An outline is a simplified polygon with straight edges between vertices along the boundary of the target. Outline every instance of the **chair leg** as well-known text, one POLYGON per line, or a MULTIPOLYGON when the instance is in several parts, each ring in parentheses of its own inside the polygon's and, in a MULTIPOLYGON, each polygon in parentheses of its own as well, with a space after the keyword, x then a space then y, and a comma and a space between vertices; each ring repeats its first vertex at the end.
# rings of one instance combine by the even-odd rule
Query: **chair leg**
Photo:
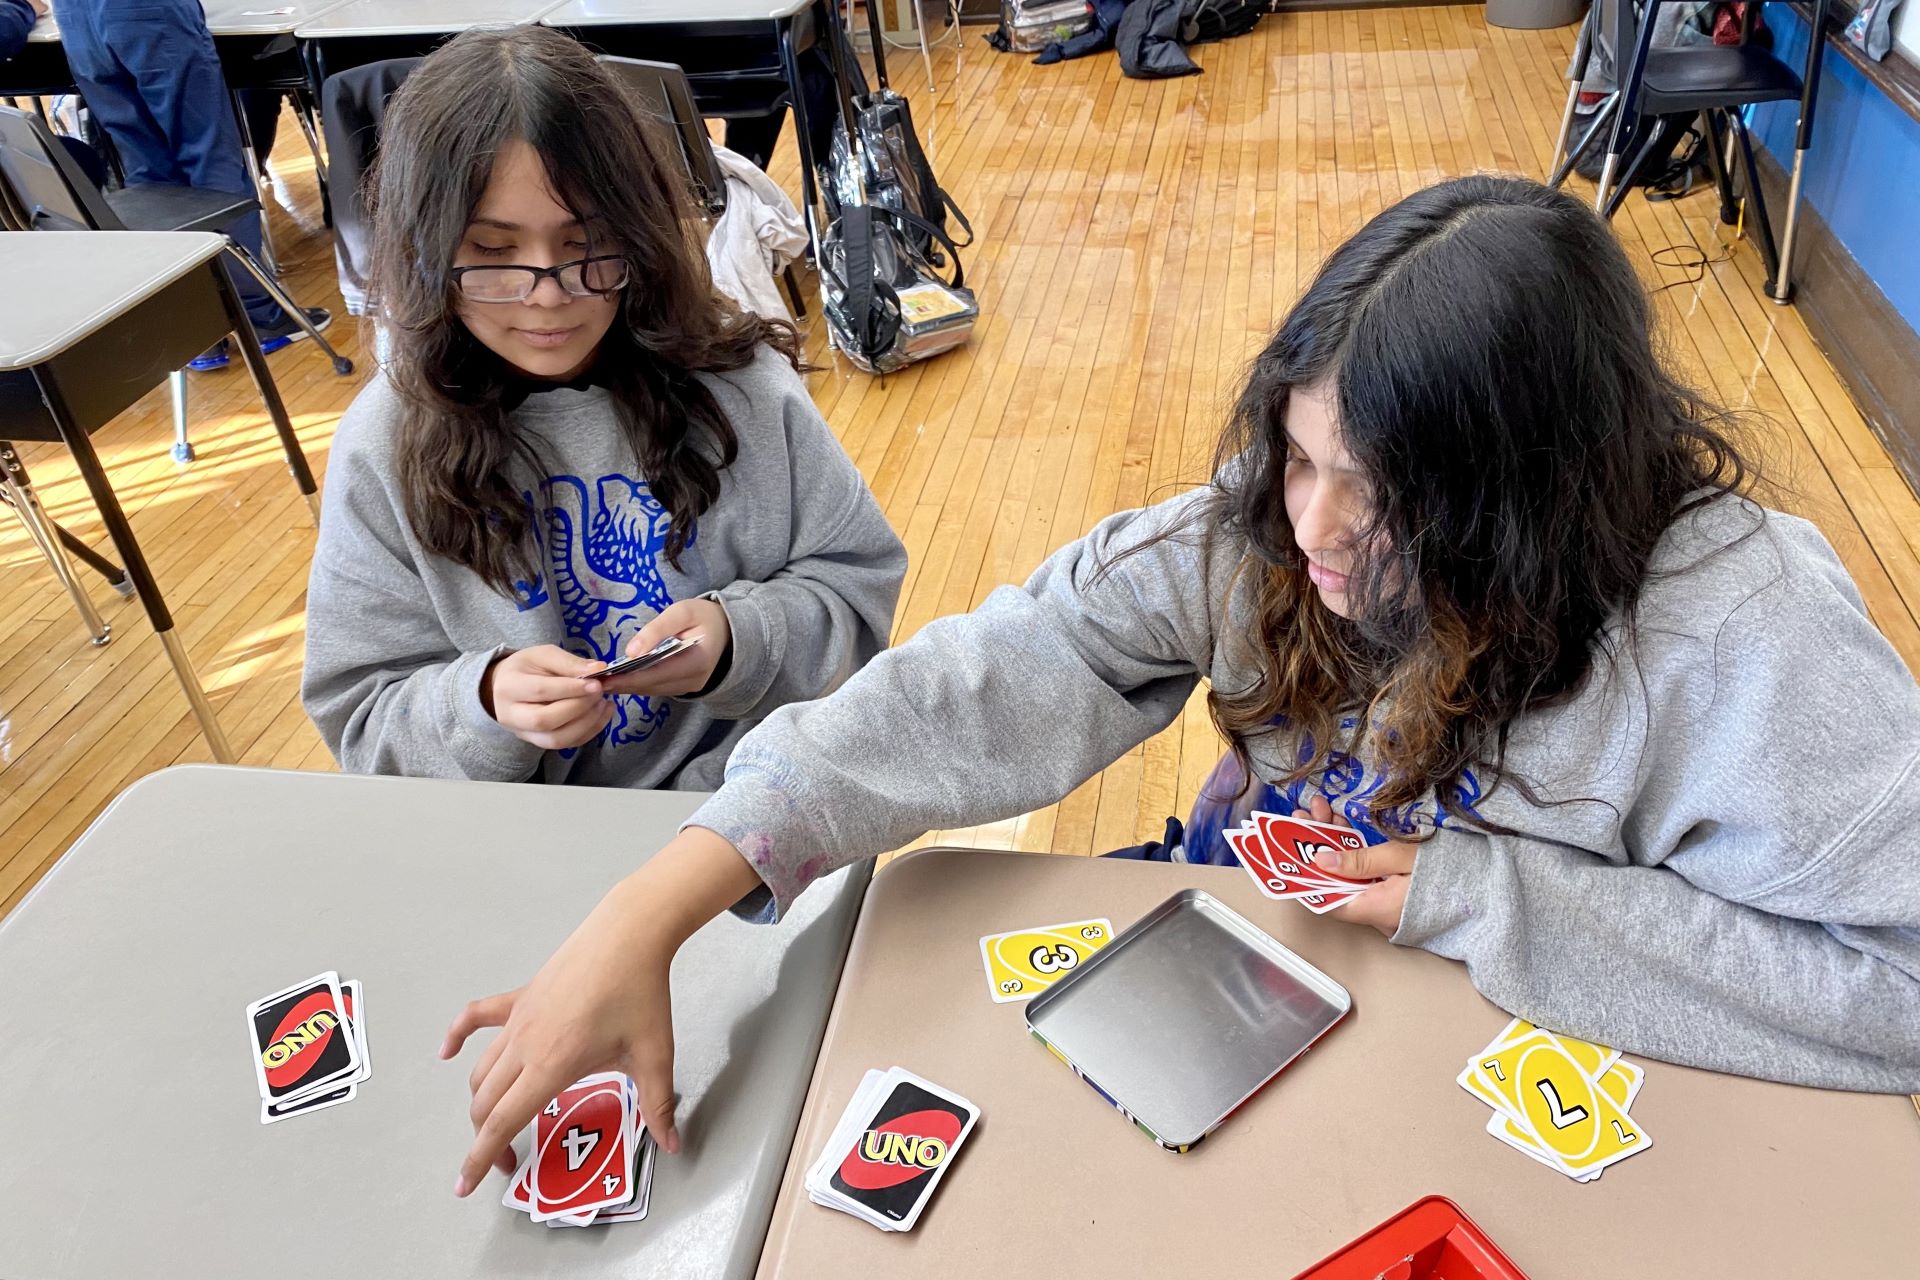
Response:
POLYGON ((10 445, 6 450, 4 485, 0 490, 0 498, 13 508, 23 523, 30 537, 68 594, 87 630, 92 644, 97 648, 111 641, 110 625, 101 618, 68 561, 61 540, 54 536, 52 523, 47 517, 31 487, 22 481, 23 471, 17 474, 10 460, 14 457, 10 445))
POLYGON ((1732 115, 1743 164, 1744 192, 1751 214, 1751 222, 1758 232, 1756 239, 1761 252, 1769 281, 1777 279, 1780 273, 1780 264, 1765 198, 1759 182, 1752 142, 1743 117, 1735 110, 1732 115))
POLYGON ((345 376, 354 370, 351 360, 340 355, 308 318, 305 312, 285 289, 279 280, 269 275, 244 247, 228 237, 227 249, 326 354, 330 360, 336 373, 345 376))
POLYGON ((1725 158, 1720 152, 1716 121, 1713 112, 1701 112, 1702 144, 1720 199, 1720 220, 1723 225, 1735 225, 1738 220, 1738 210, 1725 158))
POLYGON ((1564 179, 1562 164, 1566 161, 1571 168, 1567 149, 1576 115, 1579 98, 1590 60, 1593 27, 1597 17, 1597 6, 1592 6, 1582 22, 1577 36, 1575 50, 1568 70, 1569 90, 1548 171, 1550 175, 1561 174, 1559 178, 1549 177, 1548 186, 1558 187, 1564 179))
POLYGON ((1592 121, 1549 176, 1548 185, 1555 188, 1561 186, 1598 138, 1609 129, 1619 103, 1618 93, 1610 95, 1601 102, 1594 112, 1592 121))
POLYGON ((807 312, 802 291, 794 274, 793 264, 789 263, 783 270, 781 278, 797 321, 804 322, 807 318, 807 312))
POLYGON ((923 14, 917 0, 913 6, 913 18, 919 39, 919 45, 928 79, 929 97, 935 96, 937 89, 929 42, 923 14))
POLYGON ((1618 166, 1619 153, 1609 153, 1606 169, 1603 173, 1600 196, 1596 208, 1603 218, 1610 221, 1631 189, 1632 181, 1644 164, 1654 148, 1664 136, 1667 127, 1664 118, 1654 116, 1646 137, 1636 150, 1631 161, 1622 169, 1618 166))
POLYGON ((195 452, 188 435, 188 390, 185 370, 175 370, 170 375, 170 396, 175 432, 175 440, 172 450, 173 460, 183 465, 194 460, 195 452))
POLYGON ((240 103, 238 90, 229 94, 231 109, 237 124, 242 142, 246 170, 253 182, 260 205, 260 220, 262 244, 262 257, 271 273, 278 277, 281 269, 273 242, 264 193, 271 187, 266 168, 259 160, 249 124, 240 103))
POLYGON ((1581 91, 1581 82, 1575 79, 1570 84, 1548 170, 1548 185, 1557 188, 1564 179, 1562 164, 1568 160, 1568 146, 1572 133, 1581 91))
POLYGON ((1779 259, 1770 292, 1772 301, 1781 306, 1791 302, 1793 293, 1791 274, 1802 191, 1803 169, 1807 149, 1796 149, 1790 181, 1786 219, 1779 250, 1779 259))
POLYGON ((320 144, 311 96, 305 88, 293 91, 295 112, 315 164, 315 171, 322 198, 323 223, 329 227, 333 225, 329 171, 320 144))

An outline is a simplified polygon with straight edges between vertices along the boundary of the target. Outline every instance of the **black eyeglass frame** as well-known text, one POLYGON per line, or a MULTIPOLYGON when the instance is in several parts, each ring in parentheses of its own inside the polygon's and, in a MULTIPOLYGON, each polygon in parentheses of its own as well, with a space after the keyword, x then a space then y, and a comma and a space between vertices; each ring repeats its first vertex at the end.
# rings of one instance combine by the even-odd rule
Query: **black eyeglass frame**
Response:
POLYGON ((483 304, 513 304, 525 302, 537 288, 542 279, 552 278, 568 296, 584 298, 611 295, 627 287, 631 278, 631 265, 623 255, 598 255, 541 268, 518 264, 480 264, 451 268, 450 281, 456 291, 466 300, 483 304), (529 280, 526 288, 516 297, 478 297, 468 293, 462 282, 469 273, 513 271, 526 273, 529 280), (618 284, 606 289, 593 289, 585 286, 586 268, 594 263, 619 262, 622 268, 621 278, 618 284), (579 274, 582 290, 570 289, 561 274, 577 269, 579 274))

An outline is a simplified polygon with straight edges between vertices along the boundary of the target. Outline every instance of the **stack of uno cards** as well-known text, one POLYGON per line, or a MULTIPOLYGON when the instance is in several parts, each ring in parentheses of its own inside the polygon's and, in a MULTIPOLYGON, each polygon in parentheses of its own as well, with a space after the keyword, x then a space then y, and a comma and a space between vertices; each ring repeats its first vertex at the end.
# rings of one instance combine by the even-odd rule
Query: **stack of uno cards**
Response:
POLYGON ((1107 944, 1114 937, 1111 922, 1103 918, 1017 930, 980 938, 980 944, 991 996, 996 1003, 1007 1003, 1028 1000, 1074 971, 1086 959, 1107 944))
POLYGON ((1651 1146, 1651 1136, 1628 1114, 1645 1074, 1610 1048, 1560 1036, 1515 1018, 1486 1048, 1468 1060, 1456 1082, 1495 1110, 1486 1132, 1545 1165, 1584 1183, 1598 1178, 1606 1167, 1651 1146))
POLYGON ((1351 850, 1365 847, 1366 840, 1351 827, 1255 811, 1246 825, 1222 833, 1263 894, 1273 899, 1298 901, 1317 914, 1333 910, 1374 882, 1346 877, 1317 866, 1321 852, 1332 849, 1351 850))
POLYGON ((336 972, 330 971, 256 1001, 246 1009, 257 1084, 261 1095, 261 1123, 270 1123, 351 1101, 357 1095, 357 1085, 371 1076, 366 1042, 363 988, 358 980, 341 981, 336 972))
POLYGON ((867 1071, 822 1153, 808 1172, 804 1184, 813 1202, 852 1215, 886 1231, 910 1231, 981 1113, 972 1103, 896 1066, 888 1071, 867 1071))
POLYGON ((548 1103, 529 1127, 531 1150, 508 1184, 502 1203, 552 1227, 595 1225, 643 1220, 648 1214, 655 1148, 638 1119, 637 1093, 633 1082, 621 1073, 601 1073, 578 1080, 548 1103))

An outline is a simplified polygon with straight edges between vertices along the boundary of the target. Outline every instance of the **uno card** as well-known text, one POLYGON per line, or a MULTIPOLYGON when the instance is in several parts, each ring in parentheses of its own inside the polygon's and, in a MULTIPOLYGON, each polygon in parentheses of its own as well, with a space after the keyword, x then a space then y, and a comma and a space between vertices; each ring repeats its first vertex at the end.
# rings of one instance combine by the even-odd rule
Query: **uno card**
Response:
POLYGON ((1109 942, 1114 934, 1110 921, 1105 918, 1032 928, 982 937, 980 943, 992 1000, 999 1003, 1024 1001, 1049 988, 1109 942))
POLYGON ((1290 861, 1311 870, 1311 874, 1334 883, 1362 887, 1371 882, 1340 875, 1324 868, 1316 861, 1322 850, 1352 850, 1365 847, 1365 841, 1353 830, 1265 813, 1257 812, 1253 816, 1256 830, 1269 849, 1276 863, 1290 861))
POLYGON ((1492 1053, 1481 1056, 1476 1065, 1481 1084, 1502 1099, 1500 1110, 1515 1121, 1567 1172, 1575 1177, 1596 1172, 1651 1145, 1651 1137, 1626 1112, 1623 1099, 1633 1086, 1630 1077, 1617 1076, 1615 1088, 1601 1088, 1586 1073, 1567 1046, 1549 1033, 1535 1029, 1492 1053))
POLYGON ((697 636, 690 639, 679 636, 671 636, 644 654, 623 658, 596 672, 589 673, 580 679, 609 679, 647 669, 699 644, 701 638, 697 636))
POLYGON ((305 1096, 290 1102, 277 1104, 265 1101, 261 1102, 261 1123, 268 1124, 315 1111, 322 1110, 354 1100, 357 1095, 357 1082, 335 1090, 305 1096))
POLYGON ((855 1139, 827 1181, 833 1193, 865 1209, 894 1230, 910 1230, 980 1115, 972 1104, 898 1068, 889 1074, 893 1082, 868 1119, 855 1130, 855 1139))
POLYGON ((604 1073, 584 1078, 560 1093, 536 1116, 527 1183, 530 1216, 538 1222, 622 1203, 629 1198, 633 1115, 623 1074, 604 1073))
POLYGON ((359 1050, 348 1022, 337 973, 330 971, 249 1004, 246 1010, 256 1078, 261 1097, 270 1103, 282 1103, 317 1091, 355 1073, 361 1065, 359 1050))
POLYGON ((1317 914, 1323 914, 1346 902, 1364 885, 1356 882, 1334 881, 1285 858, 1274 858, 1256 832, 1246 829, 1225 832, 1226 838, 1263 894, 1276 900, 1297 901, 1317 914))
POLYGON ((641 1131, 635 1145, 636 1161, 631 1180, 634 1189, 631 1198, 622 1204, 599 1210, 595 1218, 595 1223, 618 1223, 644 1220, 648 1213, 654 1168, 655 1147, 649 1134, 641 1131))

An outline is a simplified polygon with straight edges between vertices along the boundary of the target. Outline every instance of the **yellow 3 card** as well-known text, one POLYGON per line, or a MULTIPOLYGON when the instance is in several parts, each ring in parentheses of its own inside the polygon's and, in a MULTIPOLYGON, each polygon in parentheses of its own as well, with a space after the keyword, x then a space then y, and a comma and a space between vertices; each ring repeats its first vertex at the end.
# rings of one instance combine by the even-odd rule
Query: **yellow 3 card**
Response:
POLYGON ((1111 940, 1114 932, 1108 919, 1097 919, 1018 930, 984 937, 979 941, 993 1001, 1005 1004, 1030 999, 1063 978, 1111 940))
POLYGON ((1566 1172, 1577 1178, 1600 1170, 1651 1145, 1651 1137, 1627 1112, 1624 1103, 1638 1087, 1633 1074, 1609 1069, 1601 1075, 1607 1087, 1598 1087, 1562 1041, 1537 1029, 1482 1057, 1478 1064, 1481 1083, 1501 1098, 1503 1110, 1566 1172))

